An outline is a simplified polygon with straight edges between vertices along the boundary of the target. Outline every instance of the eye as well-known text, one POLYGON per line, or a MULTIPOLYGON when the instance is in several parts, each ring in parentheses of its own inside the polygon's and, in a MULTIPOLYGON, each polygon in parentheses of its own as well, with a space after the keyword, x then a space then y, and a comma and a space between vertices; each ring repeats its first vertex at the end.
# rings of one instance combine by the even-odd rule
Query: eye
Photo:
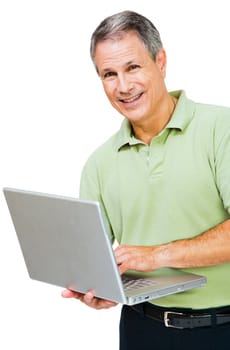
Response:
POLYGON ((140 68, 140 66, 135 64, 133 64, 129 66, 128 69, 130 71, 136 70, 136 69, 140 68))
POLYGON ((105 73, 104 74, 102 78, 104 79, 107 79, 112 77, 116 75, 116 73, 111 71, 109 71, 105 73))

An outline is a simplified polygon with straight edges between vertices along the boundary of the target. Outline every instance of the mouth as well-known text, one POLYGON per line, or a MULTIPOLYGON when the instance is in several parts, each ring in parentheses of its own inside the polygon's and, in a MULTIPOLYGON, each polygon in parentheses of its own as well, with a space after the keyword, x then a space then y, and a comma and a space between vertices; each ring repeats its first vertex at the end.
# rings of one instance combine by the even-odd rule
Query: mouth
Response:
POLYGON ((130 104, 139 100, 143 94, 143 93, 143 92, 136 95, 129 98, 123 99, 119 99, 119 101, 125 104, 130 104))

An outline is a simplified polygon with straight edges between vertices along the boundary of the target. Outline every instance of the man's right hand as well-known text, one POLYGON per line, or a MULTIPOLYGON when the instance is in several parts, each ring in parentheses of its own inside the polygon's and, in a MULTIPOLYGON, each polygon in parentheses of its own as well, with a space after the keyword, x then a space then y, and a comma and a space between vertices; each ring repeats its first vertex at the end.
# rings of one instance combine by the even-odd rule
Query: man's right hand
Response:
POLYGON ((67 289, 63 291, 61 295, 65 298, 74 298, 79 300, 85 304, 90 307, 98 310, 103 309, 107 309, 113 307, 117 305, 118 304, 114 302, 109 300, 102 299, 95 297, 95 294, 93 290, 88 291, 86 294, 84 294, 67 289))

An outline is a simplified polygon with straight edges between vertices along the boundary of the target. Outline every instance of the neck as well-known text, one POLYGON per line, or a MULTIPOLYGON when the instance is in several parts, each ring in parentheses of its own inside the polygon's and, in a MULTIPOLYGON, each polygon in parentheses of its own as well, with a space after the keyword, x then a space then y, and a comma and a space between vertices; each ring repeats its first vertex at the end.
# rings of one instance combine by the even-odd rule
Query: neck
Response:
POLYGON ((159 106, 160 107, 156 109, 156 111, 152 117, 142 123, 138 124, 132 123, 132 126, 135 137, 147 144, 150 144, 153 137, 159 134, 165 127, 168 123, 171 118, 175 108, 177 101, 177 99, 168 94, 167 93, 167 98, 164 99, 164 101, 160 101, 159 106))

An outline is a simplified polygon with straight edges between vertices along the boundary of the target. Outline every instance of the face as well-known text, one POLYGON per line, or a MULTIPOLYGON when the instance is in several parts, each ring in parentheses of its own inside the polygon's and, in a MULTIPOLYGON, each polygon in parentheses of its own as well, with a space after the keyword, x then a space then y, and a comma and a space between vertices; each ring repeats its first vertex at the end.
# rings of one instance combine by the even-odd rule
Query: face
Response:
POLYGON ((163 49, 159 51, 155 63, 144 46, 142 42, 134 32, 129 32, 121 38, 112 40, 110 39, 97 44, 95 54, 95 61, 98 71, 103 83, 104 90, 112 106, 132 123, 140 123, 146 120, 152 119, 157 115, 157 111, 167 91, 164 83, 166 62, 166 56, 163 49))

